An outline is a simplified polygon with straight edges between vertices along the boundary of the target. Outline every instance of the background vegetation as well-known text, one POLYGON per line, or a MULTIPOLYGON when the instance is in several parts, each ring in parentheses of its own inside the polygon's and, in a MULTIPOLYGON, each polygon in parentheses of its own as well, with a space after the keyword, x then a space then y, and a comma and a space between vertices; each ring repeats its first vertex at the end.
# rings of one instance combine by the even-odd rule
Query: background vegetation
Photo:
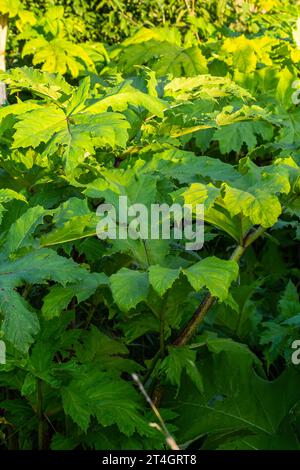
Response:
POLYGON ((292 364, 293 342, 300 339, 299 265, 300 211, 300 139, 299 88, 300 28, 298 2, 270 0, 220 2, 216 1, 36 1, 0 0, 1 38, 7 69, 1 72, 0 145, 0 204, 1 222, 0 249, 0 290, 1 338, 7 346, 7 363, 0 365, 0 436, 2 449, 159 449, 167 447, 163 434, 148 424, 155 419, 131 377, 137 372, 179 445, 184 448, 211 449, 300 449, 300 365, 292 364), (103 201, 116 205, 120 195, 126 195, 131 203, 205 203, 205 245, 201 251, 185 251, 184 240, 99 240, 96 236, 96 207, 103 201), (6 24, 10 31, 5 44, 6 24))

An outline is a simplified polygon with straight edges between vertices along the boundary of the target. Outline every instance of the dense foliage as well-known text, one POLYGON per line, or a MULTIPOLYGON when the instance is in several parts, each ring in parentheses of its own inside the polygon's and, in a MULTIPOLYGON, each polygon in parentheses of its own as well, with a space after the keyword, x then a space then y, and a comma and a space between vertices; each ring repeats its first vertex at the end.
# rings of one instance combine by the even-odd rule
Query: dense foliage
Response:
POLYGON ((300 365, 292 365, 292 343, 300 338, 299 264, 300 212, 300 124, 299 93, 300 29, 298 4, 273 0, 246 2, 195 1, 135 2, 45 2, 0 0, 0 14, 8 16, 11 25, 7 55, 8 70, 1 73, 0 80, 7 85, 8 103, 0 108, 0 206, 1 214, 0 283, 1 339, 6 343, 6 364, 0 365, 0 436, 3 449, 50 449, 160 449, 166 446, 164 436, 148 423, 156 420, 130 375, 137 372, 179 445, 205 449, 300 449, 300 365), (96 207, 103 201, 117 206, 120 195, 126 195, 131 203, 205 204, 205 244, 201 251, 185 251, 184 240, 98 240, 96 207))

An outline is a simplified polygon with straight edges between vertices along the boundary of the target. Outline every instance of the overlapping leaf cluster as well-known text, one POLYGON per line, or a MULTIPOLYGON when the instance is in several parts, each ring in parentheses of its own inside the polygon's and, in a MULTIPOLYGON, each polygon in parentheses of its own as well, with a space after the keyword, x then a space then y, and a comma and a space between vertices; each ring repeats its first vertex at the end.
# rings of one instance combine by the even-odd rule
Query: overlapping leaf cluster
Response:
POLYGON ((23 57, 32 54, 32 65, 40 65, 40 69, 29 66, 11 68, 0 76, 9 89, 9 104, 0 109, 1 190, 0 287, 1 334, 7 348, 7 363, 0 366, 1 403, 1 439, 8 448, 96 449, 165 448, 162 435, 148 424, 153 418, 129 377, 138 372, 150 394, 159 382, 163 389, 160 410, 179 444, 206 449, 297 449, 299 445, 299 370, 291 362, 293 340, 298 338, 300 307, 297 291, 300 276, 299 265, 300 171, 299 108, 296 103, 299 50, 296 19, 283 31, 270 28, 264 35, 222 34, 199 43, 200 26, 195 17, 193 34, 182 34, 177 28, 144 28, 114 47, 100 44, 74 46, 63 30, 62 11, 56 8, 35 28, 35 23, 23 31, 23 57), (201 251, 185 251, 185 240, 124 239, 98 240, 96 208, 101 201, 118 207, 119 196, 127 196, 128 204, 141 203, 150 208, 151 204, 205 204, 205 244, 201 251), (178 342, 179 335, 207 295, 214 299, 212 307, 190 340, 178 342), (262 236, 248 244, 255 231, 262 236))

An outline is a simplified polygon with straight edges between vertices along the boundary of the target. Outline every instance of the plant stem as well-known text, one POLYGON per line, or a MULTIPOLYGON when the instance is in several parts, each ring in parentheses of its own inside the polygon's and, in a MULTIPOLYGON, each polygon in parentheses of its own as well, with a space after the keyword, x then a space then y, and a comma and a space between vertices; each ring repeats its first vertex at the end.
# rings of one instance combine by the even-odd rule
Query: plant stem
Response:
MULTIPOLYGON (((182 346, 186 344, 199 326, 210 309, 214 304, 216 299, 210 294, 208 294, 200 305, 198 306, 190 320, 173 343, 174 345, 178 346, 182 346)), ((263 227, 259 226, 258 228, 253 231, 248 232, 244 238, 242 244, 237 246, 230 257, 230 260, 238 262, 245 252, 248 246, 252 244, 255 240, 263 234, 265 230, 263 227)))
POLYGON ((165 320, 164 309, 160 314, 160 354, 162 358, 164 357, 165 353, 165 320))
POLYGON ((184 328, 180 333, 173 343, 173 345, 178 346, 182 346, 186 344, 194 333, 197 328, 204 318, 207 313, 215 302, 215 298, 210 294, 208 294, 195 311, 192 317, 184 328))
MULTIPOLYGON (((192 317, 187 324, 179 334, 172 344, 176 346, 182 346, 186 345, 204 319, 206 315, 214 304, 216 299, 210 294, 208 294, 195 311, 192 317)), ((265 228, 259 226, 258 228, 249 230, 249 231, 244 237, 241 244, 237 245, 229 259, 238 262, 245 252, 248 247, 265 232, 265 228)), ((152 376, 155 375, 156 366, 161 357, 160 350, 154 357, 151 364, 151 369, 148 373, 144 382, 150 386, 153 382, 152 376)), ((155 397, 154 401, 156 405, 160 400, 163 391, 159 383, 154 389, 153 394, 155 397)))
POLYGON ((37 379, 37 406, 38 426, 38 450, 42 450, 44 447, 44 425, 43 408, 43 404, 42 385, 42 381, 41 379, 37 379))
MULTIPOLYGON (((7 442, 8 450, 19 450, 18 441, 18 432, 17 430, 13 428, 12 432, 8 431, 7 442)), ((6 390, 5 394, 6 396, 6 400, 13 400, 16 398, 12 390, 6 390)))

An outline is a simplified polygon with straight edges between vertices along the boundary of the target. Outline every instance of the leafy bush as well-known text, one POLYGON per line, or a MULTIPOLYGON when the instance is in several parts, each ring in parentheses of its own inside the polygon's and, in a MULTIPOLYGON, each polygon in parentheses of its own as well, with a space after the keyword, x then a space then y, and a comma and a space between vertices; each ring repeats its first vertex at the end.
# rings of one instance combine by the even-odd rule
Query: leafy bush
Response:
MULTIPOLYGON (((54 449, 160 449, 166 446, 163 436, 148 423, 154 419, 130 376, 137 372, 179 445, 205 449, 299 449, 299 367, 291 363, 292 343, 299 338, 300 312, 299 287, 300 189, 300 122, 298 105, 299 31, 293 11, 275 1, 249 4, 234 9, 218 11, 219 22, 202 24, 197 9, 184 26, 171 24, 140 28, 123 41, 109 45, 72 36, 60 6, 51 7, 45 15, 19 7, 15 19, 20 55, 8 63, 16 65, 1 73, 1 81, 8 87, 8 104, 0 108, 1 190, 0 286, 1 338, 6 343, 6 364, 0 365, 0 419, 2 446, 11 449, 49 448, 54 449), (103 201, 117 206, 119 196, 127 196, 129 204, 205 204, 205 243, 202 251, 186 251, 183 240, 98 240, 96 207, 103 201)), ((161 2, 172 24, 176 2, 161 2)), ((146 2, 138 12, 141 23, 146 12, 151 21, 153 11, 146 2)), ((207 18, 214 18, 216 2, 208 2, 207 18)), ((119 36, 109 24, 105 39, 119 36)), ((5 14, 6 0, 0 3, 0 11, 5 14)))

